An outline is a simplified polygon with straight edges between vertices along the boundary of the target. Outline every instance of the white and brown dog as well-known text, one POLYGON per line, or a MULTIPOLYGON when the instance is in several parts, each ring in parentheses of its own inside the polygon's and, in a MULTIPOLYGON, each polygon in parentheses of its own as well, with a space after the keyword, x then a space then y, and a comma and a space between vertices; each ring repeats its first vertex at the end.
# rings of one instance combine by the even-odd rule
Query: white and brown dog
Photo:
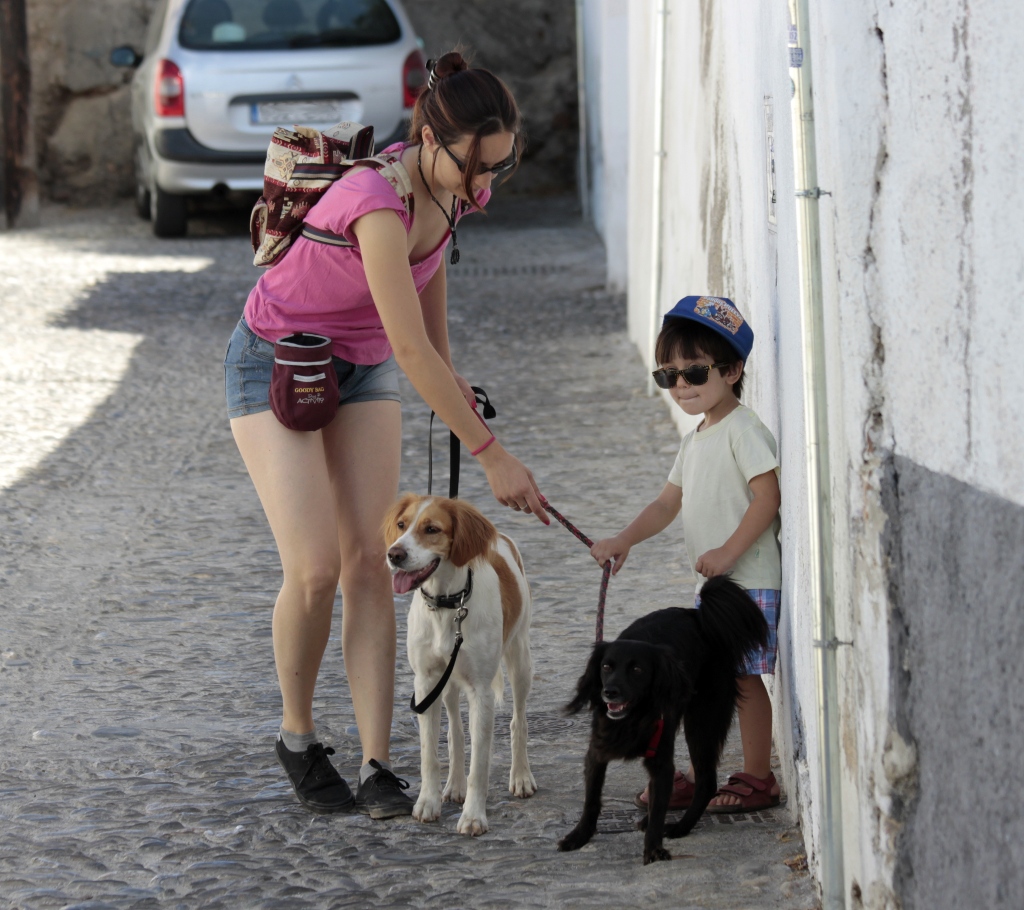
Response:
POLYGON ((438 753, 440 706, 436 701, 419 716, 421 755, 421 789, 412 814, 422 822, 438 820, 443 800, 465 803, 457 827, 459 834, 480 835, 487 831, 486 799, 493 741, 495 704, 502 700, 503 684, 501 666, 504 662, 512 692, 510 792, 519 797, 531 797, 537 789, 527 756, 526 701, 532 682, 532 661, 529 640, 531 597, 518 548, 474 507, 462 501, 406 494, 391 508, 384 527, 394 591, 403 594, 415 589, 408 616, 407 647, 409 660, 415 675, 415 702, 422 702, 440 681, 454 651, 459 627, 464 638, 442 697, 448 715, 449 773, 442 794, 438 753), (465 769, 465 743, 459 704, 460 691, 468 701, 471 753, 468 786, 465 769))

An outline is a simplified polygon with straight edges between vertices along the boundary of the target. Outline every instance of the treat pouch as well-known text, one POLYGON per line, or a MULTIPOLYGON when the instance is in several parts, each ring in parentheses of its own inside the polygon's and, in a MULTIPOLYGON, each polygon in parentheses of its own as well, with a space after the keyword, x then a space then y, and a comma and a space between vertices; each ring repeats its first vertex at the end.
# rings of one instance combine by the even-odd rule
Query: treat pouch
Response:
POLYGON ((275 360, 272 372, 270 395, 270 407, 280 423, 290 429, 300 431, 313 431, 321 429, 331 422, 336 414, 339 404, 338 378, 332 362, 332 342, 325 335, 298 332, 275 341, 275 360))

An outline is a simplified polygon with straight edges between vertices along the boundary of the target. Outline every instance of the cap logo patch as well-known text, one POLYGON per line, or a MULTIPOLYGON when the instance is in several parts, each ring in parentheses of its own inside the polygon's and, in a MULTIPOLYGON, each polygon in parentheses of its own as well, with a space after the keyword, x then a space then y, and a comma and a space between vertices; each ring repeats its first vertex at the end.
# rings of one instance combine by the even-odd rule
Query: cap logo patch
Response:
POLYGON ((737 310, 725 300, 720 298, 701 296, 694 307, 695 314, 701 316, 714 322, 733 335, 737 334, 744 322, 743 318, 737 310))

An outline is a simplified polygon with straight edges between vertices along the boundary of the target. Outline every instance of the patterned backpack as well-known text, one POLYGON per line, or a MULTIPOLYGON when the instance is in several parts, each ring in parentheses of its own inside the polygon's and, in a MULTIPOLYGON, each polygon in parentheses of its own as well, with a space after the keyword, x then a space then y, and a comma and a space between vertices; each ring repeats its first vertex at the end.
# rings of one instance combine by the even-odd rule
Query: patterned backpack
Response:
POLYGON ((264 173, 264 192, 253 208, 249 219, 255 266, 268 267, 278 262, 299 234, 313 241, 345 247, 355 246, 343 236, 303 224, 309 211, 337 179, 355 165, 375 168, 391 183, 410 216, 413 209, 412 187, 407 173, 395 154, 385 153, 374 157, 373 127, 344 121, 323 132, 310 127, 278 128, 273 135, 268 150, 264 173))

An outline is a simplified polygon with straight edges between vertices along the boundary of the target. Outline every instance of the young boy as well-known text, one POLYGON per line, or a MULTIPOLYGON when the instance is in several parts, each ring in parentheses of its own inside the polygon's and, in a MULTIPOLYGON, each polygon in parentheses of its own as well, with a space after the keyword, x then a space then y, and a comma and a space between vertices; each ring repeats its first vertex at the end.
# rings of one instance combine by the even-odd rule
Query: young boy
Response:
MULTIPOLYGON (((591 553, 601 565, 613 558, 613 574, 620 570, 632 546, 664 530, 682 509, 683 532, 688 555, 700 582, 712 576, 726 574, 745 588, 764 613, 769 629, 769 648, 749 654, 739 684, 740 697, 737 707, 744 759, 743 772, 731 775, 706 810, 721 813, 754 811, 779 804, 779 787, 770 767, 773 708, 760 674, 774 674, 782 568, 778 541, 780 496, 776 441, 754 412, 740 403, 744 366, 753 344, 753 333, 732 302, 726 298, 688 296, 679 301, 664 318, 655 353, 661 368, 653 372, 656 381, 688 415, 704 415, 700 425, 685 437, 664 489, 624 530, 593 545, 591 553)), ((692 765, 686 774, 676 773, 670 808, 689 806, 694 790, 692 765)), ((647 790, 637 795, 637 806, 647 808, 647 790)))

